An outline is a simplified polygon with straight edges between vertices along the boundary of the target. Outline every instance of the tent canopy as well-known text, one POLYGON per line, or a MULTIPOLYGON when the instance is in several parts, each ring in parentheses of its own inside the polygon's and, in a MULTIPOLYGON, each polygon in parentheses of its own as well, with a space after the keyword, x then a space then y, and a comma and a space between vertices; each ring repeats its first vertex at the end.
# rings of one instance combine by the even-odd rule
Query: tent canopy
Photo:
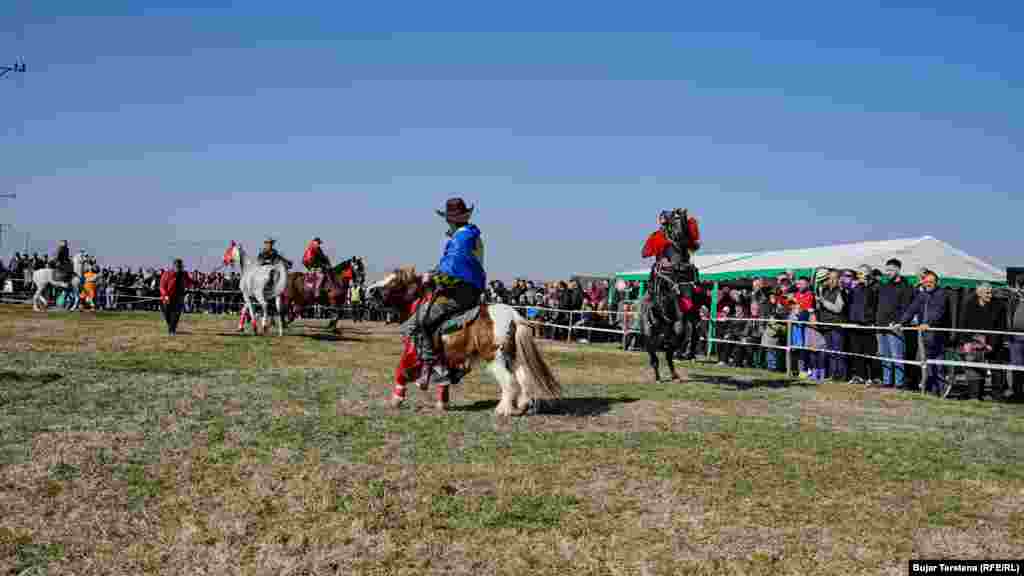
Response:
MULTIPOLYGON (((799 275, 811 275, 814 269, 823 267, 854 268, 866 264, 881 270, 888 259, 895 258, 902 262, 904 276, 915 276, 921 268, 926 267, 938 273, 944 286, 972 286, 982 282, 1001 284, 1006 282, 1006 272, 930 236, 920 238, 880 241, 755 253, 740 253, 709 255, 698 254, 694 259, 703 280, 722 281, 760 276, 773 276, 792 269, 799 275)), ((647 280, 649 269, 620 272, 617 277, 629 280, 647 280)))

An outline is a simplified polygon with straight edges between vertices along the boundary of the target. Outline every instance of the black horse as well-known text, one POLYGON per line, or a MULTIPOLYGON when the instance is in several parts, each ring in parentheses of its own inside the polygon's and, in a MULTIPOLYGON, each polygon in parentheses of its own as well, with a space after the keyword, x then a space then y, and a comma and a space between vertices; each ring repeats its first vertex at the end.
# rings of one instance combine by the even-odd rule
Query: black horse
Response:
POLYGON ((687 210, 676 209, 666 214, 662 230, 671 245, 662 258, 658 258, 652 267, 648 292, 641 305, 642 331, 656 383, 662 381, 657 351, 664 350, 672 381, 681 380, 674 367, 674 357, 688 341, 691 346, 686 346, 688 354, 695 352, 693 348, 697 337, 695 330, 699 320, 699 308, 703 301, 703 292, 698 289, 698 270, 692 265, 688 246, 690 245, 687 210), (681 301, 684 297, 690 302, 689 309, 684 310, 681 301))

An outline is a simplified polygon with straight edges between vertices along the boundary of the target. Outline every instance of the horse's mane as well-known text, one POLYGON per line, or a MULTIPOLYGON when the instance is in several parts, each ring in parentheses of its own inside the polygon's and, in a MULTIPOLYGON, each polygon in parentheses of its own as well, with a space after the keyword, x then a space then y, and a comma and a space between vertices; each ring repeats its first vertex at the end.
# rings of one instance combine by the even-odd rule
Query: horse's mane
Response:
POLYGON ((420 279, 417 274, 415 266, 406 266, 397 268, 393 272, 399 285, 406 286, 414 283, 418 283, 420 279))

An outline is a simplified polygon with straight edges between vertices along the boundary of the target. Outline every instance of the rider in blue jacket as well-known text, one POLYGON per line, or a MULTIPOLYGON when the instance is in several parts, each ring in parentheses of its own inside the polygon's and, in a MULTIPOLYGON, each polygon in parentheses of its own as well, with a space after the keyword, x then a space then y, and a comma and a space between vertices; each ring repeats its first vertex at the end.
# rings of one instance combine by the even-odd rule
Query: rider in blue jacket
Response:
POLYGON ((439 265, 431 274, 435 288, 434 298, 423 312, 414 315, 402 326, 402 333, 413 337, 417 345, 417 354, 425 366, 417 383, 423 389, 431 382, 451 382, 452 378, 446 362, 439 362, 438 353, 433 344, 433 334, 444 321, 481 304, 481 297, 486 285, 486 274, 483 267, 483 243, 480 229, 469 222, 474 207, 468 207, 460 197, 447 200, 445 211, 436 211, 449 224, 448 237, 439 265))

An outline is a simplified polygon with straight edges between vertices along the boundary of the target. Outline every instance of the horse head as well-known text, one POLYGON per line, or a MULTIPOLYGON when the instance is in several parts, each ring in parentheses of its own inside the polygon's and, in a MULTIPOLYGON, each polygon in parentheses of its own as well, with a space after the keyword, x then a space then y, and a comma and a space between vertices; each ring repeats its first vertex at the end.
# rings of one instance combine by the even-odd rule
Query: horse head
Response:
POLYGON ((415 266, 397 268, 390 274, 380 281, 372 285, 368 290, 380 290, 382 305, 396 309, 400 316, 404 315, 414 301, 423 296, 424 284, 422 279, 416 272, 415 266))
POLYGON ((676 208, 670 211, 665 211, 661 213, 660 220, 666 237, 680 253, 687 253, 687 248, 690 244, 688 220, 688 214, 686 209, 680 208, 676 208))

